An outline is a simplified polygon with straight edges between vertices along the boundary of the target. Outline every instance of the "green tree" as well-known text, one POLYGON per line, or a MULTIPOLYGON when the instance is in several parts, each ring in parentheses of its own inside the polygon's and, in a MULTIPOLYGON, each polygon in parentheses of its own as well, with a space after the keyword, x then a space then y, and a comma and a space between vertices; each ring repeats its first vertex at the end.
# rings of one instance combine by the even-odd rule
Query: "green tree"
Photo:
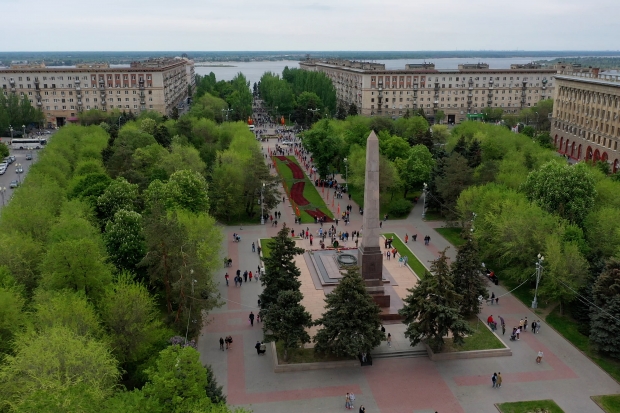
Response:
POLYGON ((290 229, 284 224, 276 236, 272 238, 271 251, 268 257, 264 258, 265 273, 260 278, 263 289, 262 293, 260 294, 261 304, 260 312, 261 318, 265 319, 269 317, 270 306, 275 304, 278 299, 278 294, 282 291, 298 291, 301 284, 299 280, 300 274, 299 268, 295 265, 294 258, 297 255, 303 254, 304 250, 295 246, 295 242, 289 235, 290 229))
POLYGON ((0 158, 4 158, 10 155, 9 149, 8 148, 6 144, 2 143, 0 143, 0 158))
POLYGON ((154 297, 150 294, 144 285, 133 280, 132 276, 127 273, 121 273, 105 292, 99 304, 102 322, 110 333, 110 339, 114 354, 121 363, 134 362, 145 358, 158 338, 161 325, 154 297))
POLYGON ((573 166, 556 162, 548 162, 538 170, 530 172, 523 186, 523 190, 531 201, 536 203, 550 213, 555 213, 573 223, 581 226, 585 218, 594 205, 596 194, 594 177, 586 164, 578 164, 573 166))
POLYGON ((443 171, 443 176, 436 177, 435 182, 437 193, 441 198, 443 202, 441 206, 442 213, 449 217, 455 217, 454 210, 458 198, 462 191, 473 184, 473 170, 469 167, 466 158, 456 153, 454 153, 445 160, 443 171))
POLYGON ((408 290, 410 294, 405 298, 403 308, 398 311, 407 327, 405 334, 413 347, 424 340, 434 352, 440 352, 444 345, 444 337, 451 333, 454 345, 463 345, 465 335, 473 333, 471 329, 460 313, 462 296, 457 293, 451 276, 447 257, 444 250, 431 266, 431 273, 427 273, 416 287, 408 290))
POLYGON ((359 112, 357 105, 354 104, 356 103, 351 103, 348 110, 348 116, 356 116, 360 113, 359 112))
POLYGON ((105 258, 101 246, 97 241, 90 239, 83 239, 79 240, 69 240, 56 243, 49 248, 41 264, 41 272, 42 276, 41 283, 44 288, 55 290, 68 289, 86 294, 90 298, 96 298, 100 297, 104 289, 111 281, 112 276, 109 267, 104 263, 105 258))
POLYGON ((34 318, 34 325, 38 331, 44 331, 51 328, 58 327, 63 327, 80 336, 86 336, 98 339, 103 338, 103 331, 96 311, 92 303, 82 294, 67 290, 53 291, 46 291, 41 289, 36 292, 34 303, 34 307, 36 311, 34 318))
POLYGON ((116 361, 110 353, 106 345, 88 336, 81 336, 64 327, 53 327, 20 340, 21 345, 17 346, 15 355, 6 357, 5 362, 0 369, 0 394, 4 401, 20 411, 26 411, 20 406, 30 404, 38 405, 35 399, 41 399, 41 392, 51 395, 68 391, 74 388, 79 388, 79 393, 72 393, 74 397, 100 403, 111 395, 120 377, 116 361))
POLYGON ((438 110, 435 114, 435 122, 441 124, 445 118, 446 116, 444 111, 440 110, 438 110))
POLYGON ((345 120, 348 115, 347 110, 344 105, 345 104, 340 103, 337 108, 337 111, 335 117, 340 120, 345 120))
POLYGON ((163 408, 163 412, 186 412, 197 403, 208 398, 206 393, 207 377, 206 369, 200 363, 200 355, 194 348, 175 345, 161 351, 155 365, 147 370, 149 381, 142 390, 147 397, 157 400, 163 408))
POLYGON ((426 146, 422 145, 414 145, 409 151, 409 155, 406 159, 396 158, 395 165, 404 188, 404 197, 406 198, 408 192, 420 187, 424 183, 428 181, 435 162, 430 152, 426 146))
POLYGON ((489 295, 483 279, 480 274, 482 269, 478 248, 476 241, 469 237, 465 243, 459 247, 456 259, 451 266, 451 273, 454 285, 454 290, 462 293, 462 299, 460 305, 460 314, 464 317, 470 317, 478 314, 480 310, 478 296, 486 297, 489 295))
POLYGON ((302 293, 297 290, 283 290, 278 293, 276 301, 269 305, 263 328, 265 332, 265 339, 268 341, 277 341, 281 342, 284 348, 284 360, 288 362, 288 353, 290 349, 294 349, 306 343, 310 342, 310 337, 306 330, 312 326, 312 318, 301 303, 303 297, 302 293))
POLYGON ((326 310, 320 319, 316 320, 315 324, 322 327, 314 337, 315 351, 334 354, 338 356, 345 356, 356 357, 362 353, 368 353, 374 348, 378 346, 385 337, 384 333, 380 331, 381 323, 379 316, 381 311, 366 289, 365 285, 358 268, 348 268, 347 272, 332 292, 325 297, 326 310))
POLYGON ((107 222, 103 236, 104 241, 111 261, 119 270, 135 270, 136 266, 142 259, 145 253, 145 242, 142 230, 142 217, 138 212, 121 209, 116 212, 111 220, 107 222))
POLYGON ((204 366, 206 370, 207 375, 206 396, 210 399, 212 403, 217 404, 223 403, 224 404, 228 401, 223 391, 223 387, 220 385, 218 385, 212 366, 208 364, 204 366))
POLYGON ((620 323, 617 316, 620 312, 620 262, 616 259, 611 259, 606 265, 604 270, 595 282, 592 291, 592 296, 594 305, 590 307, 591 321, 591 327, 590 340, 598 351, 613 358, 620 359, 620 323))
POLYGON ((25 301, 21 290, 10 275, 6 267, 0 267, 0 354, 4 354, 10 351, 13 346, 13 341, 17 334, 25 327, 27 319, 27 315, 24 311, 25 301))
POLYGON ((322 117, 320 110, 325 107, 319 96, 311 92, 302 92, 296 99, 295 118, 297 122, 307 127, 311 125, 322 117))
POLYGON ((379 135, 380 152, 384 155, 391 161, 393 161, 397 158, 404 158, 406 159, 409 154, 410 145, 406 140, 398 136, 392 136, 386 131, 382 131, 379 135))
POLYGON ((104 224, 109 220, 113 218, 116 213, 120 210, 132 211, 136 210, 135 203, 138 197, 138 186, 130 183, 125 178, 119 177, 113 181, 97 199, 97 214, 104 224))
POLYGON ((198 173, 187 170, 181 170, 172 174, 169 181, 166 186, 172 200, 175 205, 193 212, 205 212, 209 210, 209 201, 207 193, 207 184, 205 178, 198 173))

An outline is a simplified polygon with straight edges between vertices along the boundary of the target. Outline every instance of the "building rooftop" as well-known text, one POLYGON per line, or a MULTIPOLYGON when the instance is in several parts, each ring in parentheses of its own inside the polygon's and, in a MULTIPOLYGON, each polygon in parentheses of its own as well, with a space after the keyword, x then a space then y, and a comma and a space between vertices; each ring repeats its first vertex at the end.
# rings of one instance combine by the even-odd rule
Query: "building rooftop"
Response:
POLYGON ((605 86, 610 86, 620 88, 620 74, 608 74, 602 73, 598 74, 594 73, 575 72, 568 74, 556 75, 556 79, 594 84, 605 86))

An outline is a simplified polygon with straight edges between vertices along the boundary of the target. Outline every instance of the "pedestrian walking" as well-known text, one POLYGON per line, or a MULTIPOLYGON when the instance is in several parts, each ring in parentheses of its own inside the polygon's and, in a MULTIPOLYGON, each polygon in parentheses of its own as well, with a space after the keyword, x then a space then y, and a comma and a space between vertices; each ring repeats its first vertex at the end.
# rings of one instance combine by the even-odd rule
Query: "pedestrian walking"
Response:
POLYGON ((256 250, 255 244, 253 241, 252 246, 252 252, 255 252, 256 250))
POLYGON ((392 348, 391 347, 392 337, 390 332, 389 334, 388 332, 387 341, 388 347, 392 348))
POLYGON ((536 334, 536 321, 532 321, 531 325, 531 329, 532 333, 536 334))
POLYGON ((517 340, 521 340, 520 339, 521 328, 519 326, 516 331, 517 340))
POLYGON ((540 320, 537 320, 536 323, 536 333, 538 334, 540 330, 541 324, 540 320))
POLYGON ((405 236, 405 243, 408 243, 408 240, 409 238, 407 234, 405 236))
POLYGON ((255 316, 254 316, 253 312, 250 312, 249 316, 249 320, 252 327, 253 325, 255 316))
POLYGON ((386 251, 386 254, 387 260, 390 260, 390 251, 388 251, 390 250, 386 251))
POLYGON ((366 411, 364 406, 362 404, 359 409, 359 412, 357 413, 365 413, 366 411))
POLYGON ((347 391, 345 399, 345 407, 346 409, 350 409, 351 407, 350 399, 350 395, 347 391))
POLYGON ((543 352, 541 351, 539 351, 536 359, 537 364, 540 364, 542 360, 543 356, 543 352))
POLYGON ((492 377, 492 387, 495 388, 496 388, 497 382, 497 373, 494 372, 493 376, 492 377))
POLYGON ((380 228, 382 228, 382 225, 383 221, 379 221, 381 222, 378 224, 380 224, 380 228))
POLYGON ((501 388, 501 385, 503 380, 501 376, 501 372, 498 372, 497 379, 497 387, 500 388, 501 388))
POLYGON ((525 317, 524 322, 523 328, 523 332, 526 332, 527 331, 528 321, 527 317, 525 317))
POLYGON ((350 409, 354 409, 354 406, 355 396, 353 392, 351 392, 349 396, 350 396, 350 409))
POLYGON ((260 349, 261 344, 260 341, 257 341, 254 347, 255 347, 256 351, 257 351, 257 355, 260 355, 261 354, 260 349))
POLYGON ((226 286, 229 286, 229 276, 227 272, 225 275, 225 278, 226 286))
POLYGON ((248 270, 244 271, 243 278, 244 278, 244 282, 247 282, 248 278, 248 271, 246 271, 248 270))
POLYGON ((221 337, 220 336, 219 342, 220 346, 220 350, 224 351, 224 339, 221 337))

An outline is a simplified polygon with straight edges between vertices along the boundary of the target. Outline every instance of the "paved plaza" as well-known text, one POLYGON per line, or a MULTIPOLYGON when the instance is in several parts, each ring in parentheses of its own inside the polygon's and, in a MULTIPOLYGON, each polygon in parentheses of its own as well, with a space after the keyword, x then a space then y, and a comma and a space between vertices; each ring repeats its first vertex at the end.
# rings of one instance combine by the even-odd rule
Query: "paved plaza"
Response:
MULTIPOLYGON (((233 266, 219 271, 219 290, 226 305, 210 313, 197 345, 203 362, 213 366, 218 382, 223 385, 230 405, 247 407, 258 413, 297 412, 332 412, 344 410, 345 393, 352 392, 356 394, 355 409, 364 404, 367 412, 396 413, 459 413, 497 413, 494 403, 525 400, 554 399, 565 412, 584 413, 601 411, 591 399, 592 395, 620 393, 620 385, 543 322, 540 334, 523 333, 519 342, 508 341, 509 333, 500 337, 512 350, 512 357, 502 357, 434 362, 427 358, 375 358, 373 366, 285 373, 273 373, 273 355, 269 346, 266 355, 257 356, 254 344, 262 338, 261 323, 250 326, 248 319, 249 311, 258 312, 257 300, 261 290, 260 282, 246 282, 240 287, 226 286, 224 279, 226 271, 233 277, 237 269, 255 272, 259 264, 258 254, 252 253, 251 244, 259 239, 274 236, 279 228, 267 224, 261 225, 224 227, 223 254, 232 258, 233 266), (234 340, 232 349, 219 351, 219 338, 230 334, 234 340), (491 375, 500 371, 504 380, 500 389, 491 388, 491 375), (539 365, 534 361, 539 350, 544 352, 543 362, 539 365), (243 239, 238 243, 233 242, 232 233, 240 233, 243 239)), ((397 233, 403 240, 406 233, 410 238, 408 246, 424 264, 436 258, 439 252, 451 245, 432 228, 442 223, 424 222, 421 217, 422 205, 417 204, 407 219, 384 221, 382 231, 397 233), (431 236, 430 245, 426 246, 422 240, 426 234, 431 236), (411 234, 418 234, 418 242, 411 241, 411 234)), ((507 294, 504 288, 488 283, 489 291, 501 297, 498 305, 484 306, 480 316, 484 321, 490 315, 504 317, 508 331, 524 316, 531 320, 539 318, 513 296, 507 294)), ((326 289, 317 288, 302 255, 295 258, 301 270, 303 304, 315 319, 322 313, 326 289)), ((392 296, 404 297, 417 280, 409 268, 399 267, 397 260, 383 261, 394 281, 387 288, 392 296)), ((388 349, 385 342, 373 352, 397 352, 411 349, 404 335, 404 325, 397 323, 384 326, 393 336, 392 348, 388 349)), ((351 222, 346 228, 349 232, 361 229, 361 219, 358 206, 346 198, 334 201, 334 213, 340 200, 340 211, 352 203, 351 222)), ((280 221, 296 228, 292 207, 285 201, 276 208, 283 214, 280 221)), ((263 144, 264 152, 276 145, 274 140, 263 144)), ((303 224, 316 234, 319 224, 303 224)), ((300 240, 299 245, 309 250, 308 241, 300 240)), ((453 258, 456 252, 451 246, 447 255, 453 258)), ((345 228, 341 221, 338 229, 345 228)))

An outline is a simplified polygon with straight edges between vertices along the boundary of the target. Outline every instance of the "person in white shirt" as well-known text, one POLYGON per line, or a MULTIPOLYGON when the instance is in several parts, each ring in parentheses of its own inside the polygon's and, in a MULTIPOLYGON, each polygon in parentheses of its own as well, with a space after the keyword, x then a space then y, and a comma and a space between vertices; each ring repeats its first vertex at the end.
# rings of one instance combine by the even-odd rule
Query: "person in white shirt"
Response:
POLYGON ((539 351, 536 359, 537 364, 540 364, 542 360, 543 356, 543 352, 541 351, 539 351))

